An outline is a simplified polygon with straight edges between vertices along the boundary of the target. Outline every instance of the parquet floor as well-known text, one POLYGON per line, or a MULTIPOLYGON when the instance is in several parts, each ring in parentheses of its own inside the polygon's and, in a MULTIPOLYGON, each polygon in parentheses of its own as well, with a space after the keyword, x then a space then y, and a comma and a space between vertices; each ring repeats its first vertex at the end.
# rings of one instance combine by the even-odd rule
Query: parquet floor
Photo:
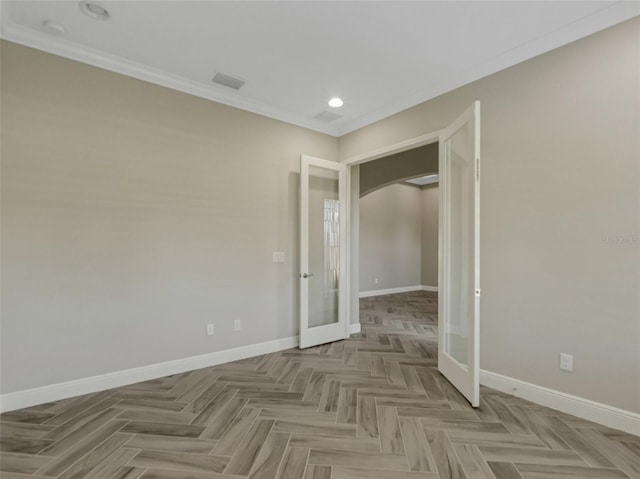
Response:
POLYGON ((0 467, 4 479, 32 477, 48 478, 261 479, 439 479, 452 478, 487 479, 640 478, 640 437, 632 436, 488 389, 483 389, 481 408, 474 410, 436 370, 436 295, 422 292, 362 299, 362 334, 351 339, 303 351, 290 350, 2 414, 0 467))

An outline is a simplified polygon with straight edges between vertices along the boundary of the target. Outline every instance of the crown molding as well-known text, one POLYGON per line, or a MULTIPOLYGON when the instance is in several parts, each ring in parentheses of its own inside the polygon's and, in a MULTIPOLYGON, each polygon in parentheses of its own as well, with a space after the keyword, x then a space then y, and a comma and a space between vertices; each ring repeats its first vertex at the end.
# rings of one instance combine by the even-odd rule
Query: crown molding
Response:
POLYGON ((562 27, 548 34, 523 44, 460 73, 439 84, 433 85, 374 111, 363 115, 353 120, 344 122, 339 125, 339 136, 342 136, 453 90, 522 62, 558 48, 640 15, 640 2, 630 1, 620 1, 562 27))
POLYGON ((58 38, 52 37, 43 33, 6 21, 6 12, 4 12, 2 30, 0 34, 1 38, 12 42, 123 75, 185 93, 223 104, 335 137, 339 135, 339 131, 333 125, 325 125, 318 120, 308 119, 281 110, 258 101, 242 97, 237 94, 218 91, 203 84, 132 61, 58 38))
POLYGON ((438 84, 433 85, 351 120, 339 121, 331 125, 282 110, 259 101, 242 97, 236 93, 213 90, 206 85, 116 56, 15 24, 8 19, 6 2, 0 2, 0 17, 2 25, 0 37, 9 41, 127 76, 278 120, 335 137, 342 136, 499 71, 640 15, 640 3, 632 1, 620 1, 562 27, 555 31, 517 47, 466 70, 438 84))

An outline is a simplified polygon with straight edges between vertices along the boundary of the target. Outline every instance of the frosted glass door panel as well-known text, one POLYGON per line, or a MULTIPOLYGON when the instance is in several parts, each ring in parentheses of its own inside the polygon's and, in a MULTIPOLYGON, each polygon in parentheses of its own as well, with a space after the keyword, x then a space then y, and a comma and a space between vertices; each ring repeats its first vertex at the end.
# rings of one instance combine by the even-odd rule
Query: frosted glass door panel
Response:
POLYGON ((346 302, 346 234, 347 170, 345 165, 332 161, 301 155, 300 220, 300 347, 305 348, 347 338, 346 302))
POLYGON ((339 172, 310 165, 309 170, 309 274, 313 275, 308 277, 309 299, 309 324, 310 328, 338 322, 339 302, 340 244, 339 172))

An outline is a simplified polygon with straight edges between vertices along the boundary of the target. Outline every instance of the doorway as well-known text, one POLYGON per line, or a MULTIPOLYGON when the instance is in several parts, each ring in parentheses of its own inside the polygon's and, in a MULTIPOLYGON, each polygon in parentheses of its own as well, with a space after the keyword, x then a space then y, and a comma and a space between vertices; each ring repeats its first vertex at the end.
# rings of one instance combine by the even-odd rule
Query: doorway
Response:
POLYGON ((359 265, 359 289, 360 297, 422 290, 437 291, 438 271, 438 144, 434 143, 359 165, 359 265))
MULTIPOLYGON (((467 399, 476 408, 479 404, 479 349, 480 291, 479 237, 480 217, 479 213, 480 187, 480 103, 476 101, 445 129, 374 152, 343 161, 350 169, 351 176, 350 211, 351 237, 349 241, 350 291, 360 291, 360 233, 359 229, 360 205, 360 165, 437 142, 439 146, 438 154, 440 185, 439 197, 438 326, 438 369, 467 399)), ((360 320, 359 294, 352 293, 349 297, 349 317, 351 321, 360 320)))
MULTIPOLYGON (((348 241, 349 287, 349 317, 352 324, 352 331, 358 331, 360 312, 360 290, 377 291, 390 289, 385 284, 375 283, 375 278, 365 278, 361 286, 360 269, 360 211, 361 197, 384 187, 409 179, 423 176, 429 173, 437 173, 439 160, 439 130, 409 141, 383 149, 368 155, 346 160, 344 164, 348 165, 350 176, 349 209, 350 217, 349 228, 350 236, 348 241), (399 160, 402 166, 398 170, 394 168, 394 160, 399 160), (368 287, 364 288, 368 280, 372 280, 374 284, 368 287), (379 165, 373 167, 367 165, 379 165)), ((418 284, 422 287, 422 281, 418 284)))
MULTIPOLYGON (((438 144, 434 143, 360 165, 359 226, 359 319, 362 330, 362 340, 372 347, 405 354, 420 362, 422 372, 435 369, 437 365, 438 343, 438 176, 438 144), (410 177, 397 180, 397 176, 412 173, 410 177), (398 168, 386 169, 390 163, 398 164, 398 168)), ((405 370, 405 381, 413 376, 405 370)))
MULTIPOLYGON (((360 317, 359 296, 359 247, 360 165, 389 156, 437 143, 438 147, 439 202, 438 253, 438 343, 437 368, 467 399, 475 407, 479 407, 479 351, 480 289, 479 238, 480 216, 479 212, 480 188, 480 102, 476 101, 445 129, 337 163, 301 155, 301 192, 300 305, 300 348, 329 343, 348 337, 350 332, 356 332, 360 317), (308 270, 310 262, 310 248, 313 243, 310 233, 310 209, 311 165, 330 171, 339 172, 337 180, 340 226, 336 227, 317 229, 323 239, 321 245, 326 246, 333 230, 340 246, 328 252, 338 254, 340 265, 336 272, 337 287, 328 288, 325 293, 338 294, 337 300, 330 303, 338 308, 337 322, 333 313, 336 307, 320 308, 321 320, 314 328, 310 320, 308 279, 315 275, 308 270), (328 323, 323 321, 328 314, 328 323)), ((313 212, 321 218, 326 216, 326 207, 313 212)))

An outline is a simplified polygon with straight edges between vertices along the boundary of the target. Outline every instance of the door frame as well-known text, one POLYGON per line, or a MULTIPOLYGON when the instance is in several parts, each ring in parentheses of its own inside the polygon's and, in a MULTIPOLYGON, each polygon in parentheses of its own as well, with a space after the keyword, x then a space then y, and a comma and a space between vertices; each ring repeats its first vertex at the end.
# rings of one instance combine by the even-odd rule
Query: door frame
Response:
MULTIPOLYGON (((360 332, 359 322, 352 326, 352 318, 359 318, 359 274, 358 267, 354 267, 352 259, 356 254, 359 258, 359 245, 353 241, 352 236, 353 221, 355 216, 354 211, 353 197, 354 191, 352 181, 352 167, 389 156, 395 154, 400 153, 430 144, 439 142, 443 129, 434 131, 397 143, 345 159, 341 162, 347 166, 347 233, 346 256, 347 268, 346 272, 347 294, 347 309, 346 313, 347 337, 349 337, 349 333, 360 332)), ((359 187, 357 192, 359 198, 359 187)))
MULTIPOLYGON (((344 334, 340 339, 346 339, 350 336, 349 305, 349 272, 347 268, 349 232, 350 225, 349 220, 350 168, 346 167, 339 171, 339 197, 345 197, 346 201, 340 215, 340 254, 339 265, 340 271, 338 300, 338 320, 344 320, 344 334)), ((300 213, 300 259, 298 280, 300 285, 300 308, 299 313, 300 317, 299 348, 305 348, 310 347, 305 339, 309 333, 304 332, 302 326, 302 319, 308 311, 308 281, 302 281, 304 273, 308 273, 309 223, 309 216, 301 208, 300 213)), ((334 170, 340 163, 308 155, 301 154, 300 159, 301 170, 300 175, 301 181, 305 176, 309 179, 309 165, 334 170)), ((301 182, 300 193, 300 207, 309 202, 309 187, 303 188, 301 182)), ((336 341, 335 336, 324 330, 322 335, 326 339, 334 337, 328 341, 336 341)), ((307 315, 306 331, 309 330, 307 315)))

